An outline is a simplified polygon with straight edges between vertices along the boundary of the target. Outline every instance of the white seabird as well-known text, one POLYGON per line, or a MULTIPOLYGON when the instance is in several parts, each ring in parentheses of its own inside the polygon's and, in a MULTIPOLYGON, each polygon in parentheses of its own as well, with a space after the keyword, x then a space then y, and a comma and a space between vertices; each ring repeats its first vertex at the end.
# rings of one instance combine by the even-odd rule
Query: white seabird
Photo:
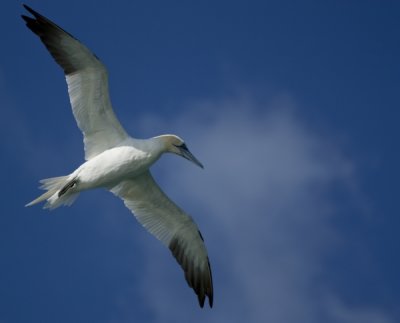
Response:
POLYGON ((27 207, 46 200, 45 208, 53 209, 63 205, 71 205, 81 191, 97 188, 105 188, 121 198, 137 219, 146 229, 167 246, 183 269, 188 283, 198 296, 199 303, 202 308, 207 296, 211 308, 213 304, 213 289, 212 276, 206 248, 200 232, 193 219, 165 195, 153 178, 149 170, 150 166, 159 159, 162 154, 168 152, 181 156, 202 167, 201 163, 191 154, 183 140, 176 135, 163 135, 145 140, 136 139, 129 136, 118 121, 113 111, 109 97, 107 72, 105 67, 91 51, 74 37, 52 22, 29 7, 24 6, 34 18, 21 15, 27 25, 41 40, 55 60, 64 69, 73 114, 84 138, 85 162, 69 175, 41 180, 42 188, 47 191, 27 205, 27 207))

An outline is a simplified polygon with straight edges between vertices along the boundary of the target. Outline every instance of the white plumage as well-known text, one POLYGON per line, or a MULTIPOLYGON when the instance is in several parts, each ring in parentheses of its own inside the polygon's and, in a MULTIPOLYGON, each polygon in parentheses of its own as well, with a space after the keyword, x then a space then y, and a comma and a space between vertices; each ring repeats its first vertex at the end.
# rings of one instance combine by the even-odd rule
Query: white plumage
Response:
POLYGON ((63 69, 66 77, 73 114, 84 138, 85 162, 69 175, 42 180, 42 187, 46 192, 31 202, 27 206, 46 201, 45 208, 53 209, 63 205, 70 205, 82 191, 100 187, 105 188, 121 198, 137 219, 146 229, 167 246, 184 270, 187 283, 194 289, 202 308, 207 296, 211 307, 213 303, 213 288, 211 271, 206 248, 197 226, 189 215, 188 215, 164 194, 152 177, 149 170, 150 166, 159 159, 162 154, 168 152, 177 154, 203 167, 201 163, 191 154, 183 140, 176 135, 163 135, 145 140, 136 139, 129 136, 118 121, 113 111, 109 97, 107 72, 105 67, 90 50, 71 35, 52 22, 24 4, 24 6, 34 17, 22 16, 28 26, 42 41, 56 61, 63 69))

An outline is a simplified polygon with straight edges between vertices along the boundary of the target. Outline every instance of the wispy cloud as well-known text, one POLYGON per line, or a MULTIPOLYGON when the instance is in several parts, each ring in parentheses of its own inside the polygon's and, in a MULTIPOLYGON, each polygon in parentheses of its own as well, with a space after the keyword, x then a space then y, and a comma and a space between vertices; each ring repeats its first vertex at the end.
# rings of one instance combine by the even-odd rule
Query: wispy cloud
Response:
POLYGON ((350 193, 355 183, 354 166, 337 145, 321 135, 298 116, 298 110, 287 96, 265 103, 257 103, 247 96, 243 97, 193 104, 188 109, 164 121, 156 117, 147 118, 145 124, 176 132, 184 137, 191 149, 205 165, 205 172, 173 157, 163 159, 164 166, 155 168, 156 176, 167 193, 193 215, 203 232, 209 251, 215 279, 215 309, 198 311, 195 297, 184 283, 182 274, 164 250, 152 248, 147 257, 142 286, 150 310, 154 315, 151 322, 203 321, 212 322, 228 321, 233 322, 333 322, 342 321, 354 323, 369 322, 363 319, 373 313, 374 322, 394 322, 379 309, 348 307, 339 295, 332 297, 332 292, 321 279, 324 268, 323 259, 334 247, 338 233, 331 223, 337 209, 332 197, 333 188, 350 193), (162 270, 160 263, 166 264, 162 270))

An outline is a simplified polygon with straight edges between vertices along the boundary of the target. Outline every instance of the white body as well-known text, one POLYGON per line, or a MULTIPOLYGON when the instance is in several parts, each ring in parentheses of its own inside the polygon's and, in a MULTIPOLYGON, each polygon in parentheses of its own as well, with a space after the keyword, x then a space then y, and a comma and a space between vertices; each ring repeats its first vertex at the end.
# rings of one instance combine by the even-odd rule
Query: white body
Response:
POLYGON ((83 164, 69 176, 69 180, 77 179, 76 191, 80 191, 102 187, 110 189, 122 181, 128 179, 132 179, 149 169, 152 164, 157 161, 163 152, 162 145, 155 140, 144 141, 131 138, 120 146, 109 149, 97 155, 83 164))

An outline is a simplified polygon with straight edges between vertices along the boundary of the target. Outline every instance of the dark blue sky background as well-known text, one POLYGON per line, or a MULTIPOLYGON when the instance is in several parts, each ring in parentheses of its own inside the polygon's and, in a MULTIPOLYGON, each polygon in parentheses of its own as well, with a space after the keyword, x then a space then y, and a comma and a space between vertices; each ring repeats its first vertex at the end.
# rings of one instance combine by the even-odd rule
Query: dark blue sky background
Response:
POLYGON ((134 136, 143 138, 165 133, 176 133, 185 139, 193 152, 205 165, 204 172, 173 156, 164 156, 154 168, 155 177, 166 192, 189 212, 200 226, 210 254, 215 286, 215 308, 200 309, 180 270, 167 250, 145 231, 117 198, 102 190, 82 194, 73 206, 49 212, 38 207, 24 208, 25 204, 40 194, 36 182, 43 178, 64 175, 74 170, 83 160, 82 138, 71 113, 63 74, 38 39, 25 26, 20 16, 24 11, 19 1, 2 3, 0 69, 2 198, 0 217, 0 322, 299 322, 392 323, 400 321, 399 205, 398 200, 399 164, 400 2, 392 1, 38 1, 26 3, 51 19, 85 43, 109 67, 111 100, 122 124, 134 136))

